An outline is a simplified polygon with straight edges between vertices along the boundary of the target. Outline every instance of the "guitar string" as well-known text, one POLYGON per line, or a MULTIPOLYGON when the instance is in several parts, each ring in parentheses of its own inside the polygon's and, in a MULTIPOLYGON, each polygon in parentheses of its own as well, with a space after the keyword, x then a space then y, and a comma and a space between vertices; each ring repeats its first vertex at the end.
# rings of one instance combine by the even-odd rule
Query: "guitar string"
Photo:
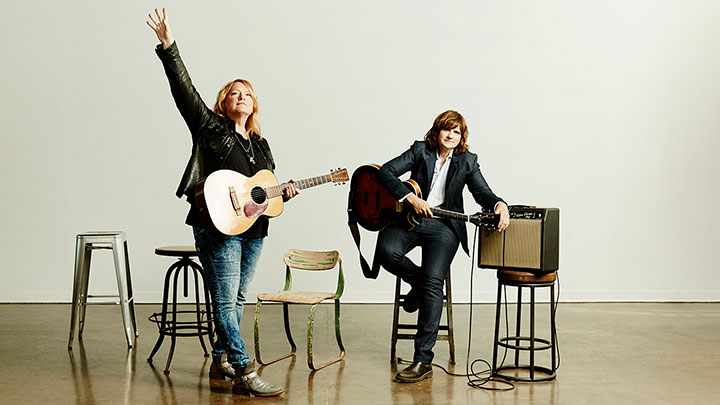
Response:
MULTIPOLYGON (((253 197, 262 197, 263 195, 274 194, 279 191, 282 192, 287 185, 287 182, 279 185, 260 189, 254 188, 248 192, 239 193, 235 193, 235 195, 245 197, 250 195, 253 197)), ((329 180, 324 176, 319 176, 312 179, 307 179, 301 180, 296 183, 301 189, 307 187, 303 184, 311 180, 315 179, 320 180, 326 180, 321 183, 317 185, 327 183, 329 180)))

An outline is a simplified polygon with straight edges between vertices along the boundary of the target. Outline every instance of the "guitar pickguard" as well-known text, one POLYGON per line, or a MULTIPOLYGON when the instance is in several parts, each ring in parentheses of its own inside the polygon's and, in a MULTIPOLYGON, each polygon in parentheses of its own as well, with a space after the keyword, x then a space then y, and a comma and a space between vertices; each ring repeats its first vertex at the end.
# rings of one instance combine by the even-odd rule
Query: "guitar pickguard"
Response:
POLYGON ((248 218, 252 219, 257 217, 262 214, 266 210, 268 205, 266 201, 264 204, 258 205, 251 201, 244 203, 243 210, 243 214, 248 218))

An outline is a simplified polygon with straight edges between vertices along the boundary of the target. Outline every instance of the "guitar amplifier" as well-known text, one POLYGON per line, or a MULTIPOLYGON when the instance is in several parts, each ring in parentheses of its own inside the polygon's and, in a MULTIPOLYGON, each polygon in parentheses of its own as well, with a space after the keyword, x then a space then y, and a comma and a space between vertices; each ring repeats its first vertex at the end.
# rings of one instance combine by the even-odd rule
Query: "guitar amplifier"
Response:
POLYGON ((510 225, 504 232, 480 230, 480 239, 478 255, 478 267, 496 269, 502 268, 540 273, 546 273, 556 271, 559 266, 559 208, 540 208, 524 207, 510 207, 510 225))

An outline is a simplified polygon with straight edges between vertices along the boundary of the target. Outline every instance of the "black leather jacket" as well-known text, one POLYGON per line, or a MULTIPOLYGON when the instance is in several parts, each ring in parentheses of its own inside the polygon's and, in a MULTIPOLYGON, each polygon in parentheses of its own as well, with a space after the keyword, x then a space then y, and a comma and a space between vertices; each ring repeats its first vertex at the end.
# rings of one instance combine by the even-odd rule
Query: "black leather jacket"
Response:
MULTIPOLYGON (((202 179, 214 171, 224 167, 226 159, 237 141, 234 135, 235 124, 232 120, 215 114, 202 100, 192 83, 188 73, 180 56, 177 44, 173 44, 163 51, 162 45, 157 45, 156 52, 163 64, 176 105, 191 132, 193 144, 192 153, 176 192, 177 197, 187 196, 189 202, 193 203, 195 185, 202 179)), ((275 164, 268 143, 264 138, 256 141, 270 165, 267 169, 274 170, 275 164)), ((247 171, 240 170, 241 174, 248 176, 253 176, 252 169, 248 167, 247 171)))

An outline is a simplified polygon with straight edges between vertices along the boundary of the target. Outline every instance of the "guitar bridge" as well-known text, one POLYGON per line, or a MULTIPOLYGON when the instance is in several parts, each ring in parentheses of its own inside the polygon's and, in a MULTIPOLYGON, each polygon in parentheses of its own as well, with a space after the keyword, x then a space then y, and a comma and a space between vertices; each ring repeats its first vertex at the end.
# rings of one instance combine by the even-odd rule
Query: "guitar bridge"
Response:
POLYGON ((242 208, 238 200, 234 186, 230 186, 229 189, 229 193, 233 208, 237 217, 242 215, 242 208))

